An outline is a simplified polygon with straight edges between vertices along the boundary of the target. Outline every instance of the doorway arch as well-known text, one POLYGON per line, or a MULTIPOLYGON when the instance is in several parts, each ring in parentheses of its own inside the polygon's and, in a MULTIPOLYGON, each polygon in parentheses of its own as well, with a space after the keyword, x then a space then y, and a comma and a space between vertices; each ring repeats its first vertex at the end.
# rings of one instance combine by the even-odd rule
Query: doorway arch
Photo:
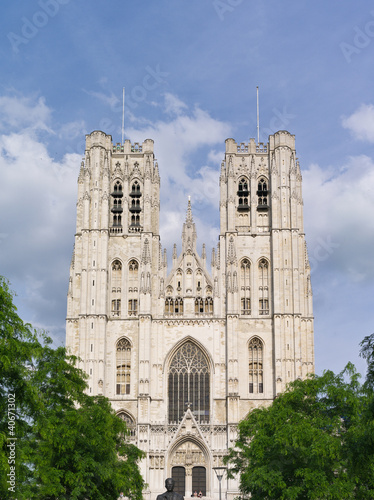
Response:
POLYGON ((186 497, 191 496, 195 490, 199 493, 200 489, 204 497, 209 490, 209 476, 208 472, 210 463, 209 455, 204 445, 197 440, 185 439, 175 445, 170 453, 169 468, 171 475, 175 481, 175 491, 186 497))

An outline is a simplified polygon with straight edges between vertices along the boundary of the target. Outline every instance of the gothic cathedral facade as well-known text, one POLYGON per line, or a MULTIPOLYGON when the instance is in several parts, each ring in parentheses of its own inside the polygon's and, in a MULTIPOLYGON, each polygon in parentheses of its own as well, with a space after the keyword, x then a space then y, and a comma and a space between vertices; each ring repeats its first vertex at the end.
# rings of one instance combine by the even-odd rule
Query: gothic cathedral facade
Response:
MULTIPOLYGON (((212 467, 221 466, 223 457, 235 441, 237 425, 253 408, 269 404, 293 380, 314 372, 313 318, 310 273, 303 224, 302 178, 295 150, 295 137, 285 130, 269 136, 268 144, 257 144, 253 138, 247 144, 228 139, 220 173, 220 232, 217 248, 212 249, 211 264, 207 265, 205 245, 200 256, 196 246, 196 233, 190 200, 182 230, 182 249, 179 256, 174 245, 171 267, 168 271, 166 251, 162 249, 159 234, 160 176, 152 139, 139 143, 112 144, 112 137, 98 130, 86 136, 86 149, 78 180, 77 223, 68 294, 66 343, 69 350, 81 359, 80 366, 88 374, 89 394, 109 397, 115 411, 127 422, 132 442, 147 453, 140 467, 148 487, 143 496, 152 500, 163 491, 166 477, 176 479, 176 490, 187 497, 196 490, 211 498, 218 495, 219 484, 212 467)), ((222 497, 232 500, 238 493, 238 483, 223 476, 222 497)))

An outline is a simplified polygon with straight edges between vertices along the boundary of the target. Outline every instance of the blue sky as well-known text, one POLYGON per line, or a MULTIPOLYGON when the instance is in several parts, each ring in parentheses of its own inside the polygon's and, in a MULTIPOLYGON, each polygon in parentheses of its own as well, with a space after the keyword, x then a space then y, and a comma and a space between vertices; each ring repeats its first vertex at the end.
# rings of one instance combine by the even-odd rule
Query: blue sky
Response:
POLYGON ((174 241, 179 245, 188 194, 191 198, 200 247, 204 241, 209 249, 216 245, 218 233, 218 176, 227 136, 241 143, 256 135, 256 85, 260 87, 260 128, 262 141, 278 129, 287 129, 296 136, 296 146, 303 173, 305 228, 311 262, 314 298, 316 367, 318 374, 328 368, 338 372, 351 360, 364 373, 366 364, 358 357, 359 343, 365 335, 373 334, 374 284, 374 92, 374 8, 371 2, 312 2, 228 0, 142 1, 23 0, 1 4, 0 68, 0 273, 10 278, 21 317, 50 332, 56 345, 63 343, 68 272, 74 238, 77 177, 86 134, 98 128, 112 134, 114 143, 121 141, 121 109, 122 87, 126 86, 125 136, 136 143, 153 137, 161 176, 161 237, 170 257, 174 241))

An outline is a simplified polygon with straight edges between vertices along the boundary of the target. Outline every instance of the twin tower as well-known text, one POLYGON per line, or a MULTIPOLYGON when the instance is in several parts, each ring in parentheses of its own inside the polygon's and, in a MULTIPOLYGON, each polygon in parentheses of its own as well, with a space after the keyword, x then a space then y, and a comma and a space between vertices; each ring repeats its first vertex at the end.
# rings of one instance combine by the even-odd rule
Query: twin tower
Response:
MULTIPOLYGON (((182 230, 182 250, 179 256, 174 246, 171 270, 167 264, 166 252, 161 246, 159 231, 160 194, 160 171, 154 155, 154 142, 112 144, 112 137, 98 130, 86 136, 86 149, 78 180, 77 223, 68 294, 66 343, 70 351, 81 359, 80 366, 88 374, 89 394, 107 396, 119 416, 125 420, 130 432, 129 439, 147 453, 140 467, 148 487, 143 497, 151 499, 163 491, 165 478, 173 477, 176 483, 175 490, 186 497, 196 490, 210 499, 217 495, 219 485, 212 467, 222 466, 222 458, 235 441, 237 425, 253 408, 269 404, 292 381, 314 371, 312 296, 310 273, 303 226, 302 178, 295 150, 295 137, 285 130, 270 136, 267 144, 256 144, 253 138, 246 145, 227 138, 225 155, 220 168, 220 236, 208 266, 205 245, 200 256, 196 247, 196 233, 190 200, 182 230)), ((238 495, 238 482, 223 478, 222 491, 228 500, 238 495)))

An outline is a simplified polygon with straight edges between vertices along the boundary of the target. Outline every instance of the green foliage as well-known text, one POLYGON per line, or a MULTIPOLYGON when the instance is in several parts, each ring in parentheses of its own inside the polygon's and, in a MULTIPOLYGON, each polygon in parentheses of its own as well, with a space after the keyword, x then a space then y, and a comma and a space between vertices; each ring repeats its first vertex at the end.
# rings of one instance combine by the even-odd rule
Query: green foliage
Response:
POLYGON ((367 363, 367 367, 366 384, 372 389, 374 389, 374 334, 365 337, 360 344, 361 349, 360 352, 360 356, 364 358, 367 363))
POLYGON ((374 498, 374 469, 373 450, 374 426, 371 394, 367 393, 359 383, 357 373, 350 363, 341 374, 336 375, 329 371, 320 376, 313 376, 303 381, 298 380, 290 384, 287 390, 276 399, 271 406, 254 410, 239 424, 238 437, 235 448, 230 450, 226 461, 230 466, 230 476, 239 475, 242 494, 253 499, 327 499, 374 498))
POLYGON ((19 318, 7 281, 0 276, 0 463, 0 498, 4 500, 10 498, 61 499, 78 500, 87 498, 108 499, 116 498, 120 490, 135 499, 140 499, 144 483, 137 464, 144 454, 124 439, 126 432, 126 423, 116 416, 107 399, 103 397, 91 397, 83 393, 87 386, 85 373, 75 367, 76 357, 68 356, 64 347, 53 349, 49 338, 43 332, 39 333, 19 318), (13 413, 16 442, 16 494, 9 490, 8 475, 10 470, 9 457, 9 395, 13 401, 13 394, 15 402, 13 413))

